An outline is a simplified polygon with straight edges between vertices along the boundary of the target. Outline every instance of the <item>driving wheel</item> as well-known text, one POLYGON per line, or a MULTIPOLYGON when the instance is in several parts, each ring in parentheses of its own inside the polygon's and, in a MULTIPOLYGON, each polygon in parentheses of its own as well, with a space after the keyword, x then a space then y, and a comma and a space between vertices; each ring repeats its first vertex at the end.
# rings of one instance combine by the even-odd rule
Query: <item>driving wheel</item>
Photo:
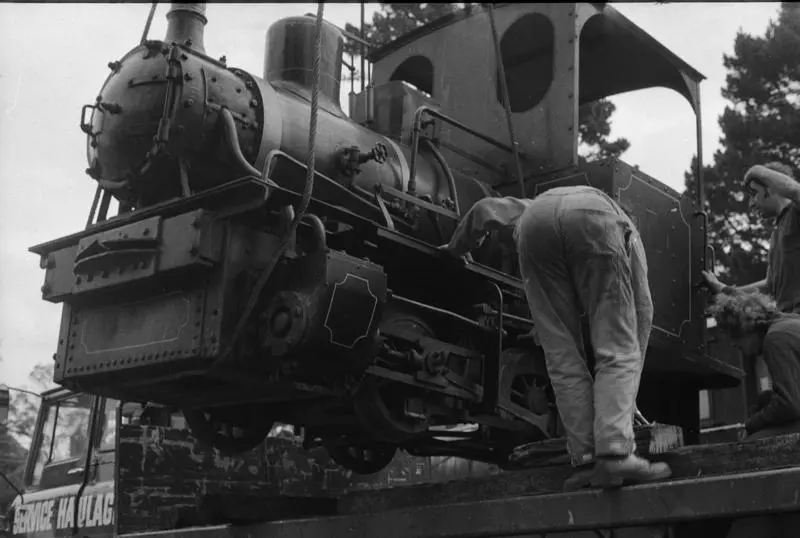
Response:
MULTIPOLYGON (((399 444, 424 432, 428 429, 427 417, 420 416, 414 417, 407 416, 406 409, 407 386, 381 378, 368 378, 354 395, 353 404, 355 413, 362 427, 377 439, 383 442, 399 444)), ((414 336, 434 337, 432 330, 420 319, 414 315, 397 312, 388 312, 381 324, 381 331, 392 329, 414 336)), ((407 344, 400 339, 392 343, 396 351, 405 351, 407 344)))
POLYGON ((512 435, 517 438, 514 442, 522 443, 546 439, 554 436, 557 422, 557 414, 555 406, 551 404, 552 392, 542 357, 527 349, 510 348, 504 351, 502 360, 500 390, 501 399, 520 407, 529 413, 525 419, 529 427, 526 432, 512 435))

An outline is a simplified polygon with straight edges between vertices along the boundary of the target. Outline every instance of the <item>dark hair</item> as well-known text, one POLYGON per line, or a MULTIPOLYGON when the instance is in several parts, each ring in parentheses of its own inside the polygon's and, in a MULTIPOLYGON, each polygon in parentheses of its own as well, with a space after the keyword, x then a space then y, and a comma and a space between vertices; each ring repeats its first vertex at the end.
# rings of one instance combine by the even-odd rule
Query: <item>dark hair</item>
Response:
POLYGON ((758 331, 765 331, 780 314, 774 300, 768 296, 758 292, 748 293, 737 292, 732 294, 718 294, 713 304, 708 308, 708 312, 715 320, 720 328, 734 338, 740 337, 746 334, 758 331))

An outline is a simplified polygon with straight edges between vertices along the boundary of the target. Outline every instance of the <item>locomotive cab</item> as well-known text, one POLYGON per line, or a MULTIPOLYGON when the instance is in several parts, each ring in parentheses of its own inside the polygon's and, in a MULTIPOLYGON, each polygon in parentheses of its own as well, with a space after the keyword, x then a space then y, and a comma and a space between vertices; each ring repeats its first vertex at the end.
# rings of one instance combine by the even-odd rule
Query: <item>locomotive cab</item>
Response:
POLYGON ((307 445, 322 444, 339 464, 362 473, 376 472, 391 462, 398 448, 415 455, 450 455, 503 464, 515 446, 562 435, 541 349, 525 337, 533 327, 512 252, 488 240, 469 265, 456 264, 435 247, 448 241, 462 213, 483 197, 518 193, 521 178, 528 196, 556 184, 589 183, 633 204, 650 262, 675 268, 651 276, 657 318, 639 407, 658 420, 693 430, 698 414, 697 391, 702 387, 735 382, 739 369, 704 354, 702 302, 692 288, 706 262, 705 230, 692 201, 622 163, 583 163, 577 156, 577 109, 582 102, 658 83, 685 93, 694 105, 700 76, 607 7, 591 4, 508 4, 495 9, 506 82, 499 94, 487 11, 477 8, 430 24, 373 53, 374 84, 354 101, 351 120, 341 110, 338 99, 343 34, 321 18, 295 17, 276 22, 268 32, 263 79, 208 56, 203 44, 204 4, 172 4, 165 40, 145 40, 116 63, 81 126, 88 136, 90 174, 99 184, 86 230, 32 248, 46 271, 43 299, 64 305, 55 361, 55 381, 69 389, 126 401, 148 401, 181 409, 194 435, 222 451, 242 452, 260 444, 276 421, 304 428, 307 445), (630 72, 616 64, 607 82, 600 67, 636 37, 648 46, 630 57, 630 72), (506 94, 517 140, 510 140, 503 119, 506 94), (110 199, 119 200, 119 214, 108 217, 110 199), (492 76, 475 78, 476 65, 492 76), (647 392, 648 375, 659 383, 647 392), (512 148, 519 145, 519 167, 512 148), (529 76, 538 69, 549 77, 529 76))
MULTIPOLYGON (((689 403, 682 413, 689 429, 696 430, 697 390, 737 385, 743 374, 736 356, 712 357, 706 337, 705 294, 695 292, 703 269, 713 265, 713 252, 707 242, 702 195, 702 150, 699 85, 703 76, 606 3, 534 3, 530 4, 497 4, 494 13, 515 139, 510 139, 496 50, 492 42, 490 12, 477 7, 453 14, 417 29, 370 54, 374 75, 372 94, 378 95, 402 80, 440 100, 440 112, 504 144, 504 148, 431 116, 408 129, 431 128, 454 174, 477 175, 498 195, 521 196, 511 144, 517 142, 526 195, 530 197, 557 186, 584 184, 602 189, 629 210, 641 233, 650 266, 660 268, 649 275, 655 309, 654 322, 639 405, 661 420, 669 420, 651 383, 672 385, 672 392, 689 403), (686 128, 696 130, 698 199, 679 193, 653 177, 617 158, 588 162, 579 155, 579 107, 599 99, 653 87, 666 87, 682 95, 695 113, 696 123, 686 128)), ((380 132, 391 132, 393 128, 376 115, 362 113, 369 108, 366 94, 358 97, 355 120, 370 123, 380 132)), ((403 108, 404 125, 420 119, 416 105, 402 106, 397 98, 394 105, 403 108)))

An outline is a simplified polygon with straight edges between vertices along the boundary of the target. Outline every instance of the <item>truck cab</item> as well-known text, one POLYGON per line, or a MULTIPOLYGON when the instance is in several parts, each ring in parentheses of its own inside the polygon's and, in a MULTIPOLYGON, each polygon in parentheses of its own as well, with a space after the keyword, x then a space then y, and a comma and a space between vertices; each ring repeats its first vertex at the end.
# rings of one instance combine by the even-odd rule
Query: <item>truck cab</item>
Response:
MULTIPOLYGON (((110 536, 114 534, 115 498, 114 486, 119 423, 128 424, 140 421, 145 407, 139 404, 126 404, 121 407, 119 401, 70 391, 61 387, 43 393, 21 486, 22 494, 14 499, 6 519, 6 528, 10 536, 50 536, 71 535, 74 528, 79 529, 82 536, 110 536)), ((182 417, 177 413, 171 426, 181 427, 182 417)))
MULTIPOLYGON (((137 532, 172 530, 193 524, 215 509, 195 502, 223 493, 226 500, 256 498, 259 511, 270 505, 279 512, 292 510, 285 507, 304 499, 326 502, 352 491, 379 489, 500 473, 497 467, 454 457, 417 457, 400 453, 386 469, 371 475, 358 475, 335 463, 323 448, 305 448, 302 431, 296 433, 291 426, 276 424, 262 445, 239 456, 225 456, 193 438, 180 411, 150 403, 124 402, 58 388, 43 392, 24 472, 17 486, 20 491, 8 509, 0 529, 0 537, 71 536, 76 529, 81 537, 105 537, 137 532)), ((248 521, 258 515, 245 514, 248 521)))

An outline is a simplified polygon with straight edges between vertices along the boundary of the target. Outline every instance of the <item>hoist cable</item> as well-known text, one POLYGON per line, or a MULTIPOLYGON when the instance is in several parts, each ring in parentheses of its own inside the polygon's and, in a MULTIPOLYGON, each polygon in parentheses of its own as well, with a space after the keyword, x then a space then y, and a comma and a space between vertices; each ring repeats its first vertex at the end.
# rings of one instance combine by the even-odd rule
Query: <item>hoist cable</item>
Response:
POLYGON ((287 248, 308 208, 313 192, 315 168, 315 144, 317 132, 318 103, 320 80, 321 48, 324 3, 319 2, 316 18, 316 28, 314 46, 313 77, 311 96, 310 116, 307 161, 307 171, 305 187, 301 200, 295 211, 295 215, 278 246, 277 250, 268 262, 254 288, 232 336, 228 352, 224 356, 233 351, 237 342, 260 298, 261 294, 275 267, 287 248))
POLYGON ((518 181, 522 198, 527 198, 526 193, 518 146, 513 127, 508 88, 500 44, 495 22, 492 4, 487 3, 486 6, 490 23, 496 55, 496 60, 498 67, 498 74, 501 88, 501 92, 511 143, 518 181))

